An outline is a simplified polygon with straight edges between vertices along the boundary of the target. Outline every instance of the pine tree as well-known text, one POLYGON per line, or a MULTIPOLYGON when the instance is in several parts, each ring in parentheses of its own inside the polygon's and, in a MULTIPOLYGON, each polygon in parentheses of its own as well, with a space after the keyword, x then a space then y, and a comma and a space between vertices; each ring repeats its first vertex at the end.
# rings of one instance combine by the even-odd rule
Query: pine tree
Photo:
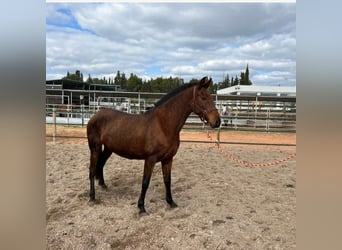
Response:
POLYGON ((245 81, 246 83, 244 84, 248 85, 252 85, 252 83, 249 78, 249 70, 248 63, 246 68, 245 75, 245 81))
POLYGON ((116 85, 120 85, 121 76, 120 75, 120 71, 118 70, 116 75, 114 79, 114 84, 116 85))
POLYGON ((239 85, 240 84, 239 80, 237 76, 235 76, 234 82, 232 86, 239 85))
POLYGON ((240 85, 246 85, 245 82, 245 74, 246 73, 242 72, 240 74, 240 85))
POLYGON ((86 82, 90 83, 94 82, 93 81, 90 74, 88 76, 88 80, 87 78, 86 82))

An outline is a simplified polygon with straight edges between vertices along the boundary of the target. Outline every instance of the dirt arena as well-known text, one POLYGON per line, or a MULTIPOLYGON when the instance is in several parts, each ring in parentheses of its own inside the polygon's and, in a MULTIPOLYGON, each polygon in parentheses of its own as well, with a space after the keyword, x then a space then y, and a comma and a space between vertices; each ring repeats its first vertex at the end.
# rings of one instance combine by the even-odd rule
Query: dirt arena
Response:
MULTIPOLYGON (((47 249, 296 249, 296 158, 271 167, 250 168, 231 161, 210 144, 182 143, 174 160, 172 172, 172 187, 173 197, 178 207, 171 210, 165 200, 165 191, 160 163, 155 166, 145 201, 148 216, 138 216, 137 201, 140 194, 143 168, 143 161, 125 159, 113 154, 105 165, 104 175, 108 190, 95 186, 97 203, 93 205, 89 201, 89 181, 88 176, 89 150, 85 139, 72 140, 68 139, 53 141, 47 137, 46 148, 46 225, 47 249)), ((222 145, 224 150, 243 160, 254 162, 268 162, 283 158, 296 151, 296 147, 229 145, 222 145)), ((279 143, 296 144, 296 134, 234 132, 221 133, 221 141, 279 143)), ((205 132, 182 132, 181 138, 185 140, 207 140, 205 132)), ((84 135, 84 130, 76 132, 68 128, 59 128, 58 133, 84 135)), ((47 135, 52 131, 52 127, 46 127, 47 135)))

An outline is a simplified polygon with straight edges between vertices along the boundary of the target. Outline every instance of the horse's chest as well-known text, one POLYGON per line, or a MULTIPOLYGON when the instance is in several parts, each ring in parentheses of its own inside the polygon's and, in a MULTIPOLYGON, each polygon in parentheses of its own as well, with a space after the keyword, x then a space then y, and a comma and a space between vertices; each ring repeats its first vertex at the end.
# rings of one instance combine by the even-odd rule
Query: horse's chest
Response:
POLYGON ((166 158, 170 158, 174 156, 177 153, 179 145, 179 140, 177 141, 169 141, 165 143, 159 144, 156 148, 156 154, 157 154, 159 159, 161 160, 166 158))

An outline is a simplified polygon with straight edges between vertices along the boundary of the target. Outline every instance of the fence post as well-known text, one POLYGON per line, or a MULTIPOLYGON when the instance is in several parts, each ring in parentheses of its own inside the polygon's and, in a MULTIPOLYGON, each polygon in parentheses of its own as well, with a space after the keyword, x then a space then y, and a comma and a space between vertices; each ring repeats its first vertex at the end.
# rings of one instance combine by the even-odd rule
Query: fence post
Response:
POLYGON ((254 128, 258 127, 257 126, 257 122, 258 108, 259 104, 258 106, 258 94, 256 95, 255 106, 254 104, 255 108, 254 121, 254 128))
POLYGON ((70 104, 68 104, 67 107, 67 124, 69 127, 70 110, 70 104))
POLYGON ((220 135, 221 127, 218 128, 218 129, 216 141, 218 147, 220 147, 220 135))
POLYGON ((138 114, 141 114, 141 106, 140 108, 141 105, 140 92, 139 90, 138 95, 138 114))
POLYGON ((84 109, 83 111, 84 107, 84 96, 82 95, 80 95, 80 99, 81 109, 81 115, 82 127, 83 129, 84 123, 84 113, 83 115, 84 109))
POLYGON ((56 132, 56 109, 54 106, 52 110, 53 112, 53 127, 54 125, 53 134, 53 142, 55 142, 56 132))
POLYGON ((270 116, 270 108, 268 108, 266 112, 266 131, 269 132, 269 128, 270 116))

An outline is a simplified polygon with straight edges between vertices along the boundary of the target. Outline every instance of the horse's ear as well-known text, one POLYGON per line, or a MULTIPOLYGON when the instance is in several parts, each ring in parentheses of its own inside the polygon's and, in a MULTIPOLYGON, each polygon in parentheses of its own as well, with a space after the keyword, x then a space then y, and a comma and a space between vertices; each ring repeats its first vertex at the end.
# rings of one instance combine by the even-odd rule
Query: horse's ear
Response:
POLYGON ((210 77, 209 81, 207 76, 205 77, 204 77, 200 80, 199 87, 200 88, 205 87, 203 88, 208 88, 212 82, 212 80, 210 77))

